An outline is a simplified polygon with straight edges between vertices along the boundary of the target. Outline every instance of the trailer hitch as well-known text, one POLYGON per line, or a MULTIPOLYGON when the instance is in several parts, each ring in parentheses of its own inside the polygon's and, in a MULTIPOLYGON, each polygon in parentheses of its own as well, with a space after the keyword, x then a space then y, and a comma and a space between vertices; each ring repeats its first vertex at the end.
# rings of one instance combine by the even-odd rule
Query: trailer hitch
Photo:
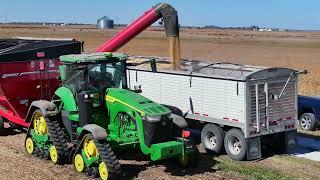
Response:
POLYGON ((303 74, 307 74, 310 72, 307 70, 303 70, 305 71, 295 72, 290 73, 290 74, 283 88, 278 97, 278 99, 280 99, 284 93, 284 92, 286 89, 291 79, 292 78, 296 76, 296 75, 303 74))

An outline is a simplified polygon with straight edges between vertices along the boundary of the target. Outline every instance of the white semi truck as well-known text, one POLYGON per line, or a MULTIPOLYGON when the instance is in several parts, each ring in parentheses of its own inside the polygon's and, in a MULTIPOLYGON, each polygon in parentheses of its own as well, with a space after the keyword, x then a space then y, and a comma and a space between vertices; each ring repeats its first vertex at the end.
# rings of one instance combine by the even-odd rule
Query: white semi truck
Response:
MULTIPOLYGON (((295 142, 297 113, 297 71, 287 68, 276 68, 252 66, 228 63, 212 63, 187 60, 183 60, 183 70, 177 71, 163 69, 158 71, 153 59, 151 65, 139 65, 128 67, 128 86, 132 89, 140 88, 143 95, 155 101, 170 107, 174 113, 185 118, 189 127, 201 129, 201 141, 207 151, 219 154, 224 149, 233 160, 256 159, 262 157, 261 148, 263 144, 273 144, 283 152, 294 146, 295 142)), ((141 57, 132 57, 132 61, 139 61, 143 60, 147 62, 149 58, 141 57)))

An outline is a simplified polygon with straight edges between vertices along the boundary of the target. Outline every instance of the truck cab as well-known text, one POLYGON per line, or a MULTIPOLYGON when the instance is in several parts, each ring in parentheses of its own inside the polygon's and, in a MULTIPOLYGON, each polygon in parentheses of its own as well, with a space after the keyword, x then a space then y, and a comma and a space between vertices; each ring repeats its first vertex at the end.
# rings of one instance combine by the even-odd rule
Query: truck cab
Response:
POLYGON ((315 130, 320 124, 320 97, 304 96, 299 96, 298 99, 298 110, 299 124, 301 128, 301 129, 309 131, 311 130, 315 130))

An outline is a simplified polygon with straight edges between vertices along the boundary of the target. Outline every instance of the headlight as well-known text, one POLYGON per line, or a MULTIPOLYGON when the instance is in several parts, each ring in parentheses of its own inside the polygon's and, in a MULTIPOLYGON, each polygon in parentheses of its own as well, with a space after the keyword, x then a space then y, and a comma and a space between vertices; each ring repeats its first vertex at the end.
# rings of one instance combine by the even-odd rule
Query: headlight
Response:
POLYGON ((155 115, 151 116, 147 115, 145 118, 146 121, 153 122, 159 122, 161 119, 161 115, 155 115))

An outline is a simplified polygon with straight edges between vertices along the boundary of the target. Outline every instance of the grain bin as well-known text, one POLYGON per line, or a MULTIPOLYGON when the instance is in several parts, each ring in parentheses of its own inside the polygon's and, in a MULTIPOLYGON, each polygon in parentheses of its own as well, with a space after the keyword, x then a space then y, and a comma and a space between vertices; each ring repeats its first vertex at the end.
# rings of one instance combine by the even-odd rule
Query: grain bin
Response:
POLYGON ((97 28, 100 29, 113 29, 114 27, 114 20, 111 19, 105 16, 103 17, 99 19, 98 18, 97 24, 97 28))

